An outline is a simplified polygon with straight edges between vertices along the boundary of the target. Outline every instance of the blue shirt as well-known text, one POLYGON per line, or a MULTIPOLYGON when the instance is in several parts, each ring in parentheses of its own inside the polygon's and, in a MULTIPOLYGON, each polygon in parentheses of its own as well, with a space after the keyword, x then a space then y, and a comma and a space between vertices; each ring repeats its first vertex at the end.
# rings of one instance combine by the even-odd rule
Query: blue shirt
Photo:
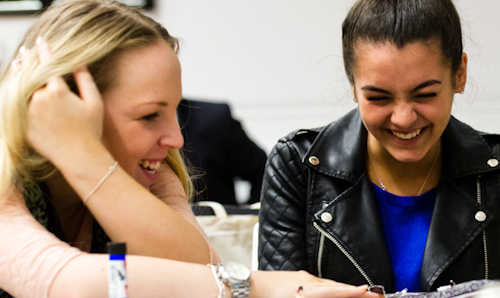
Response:
POLYGON ((391 261, 396 291, 400 291, 406 288, 410 292, 420 292, 420 281, 421 265, 423 258, 429 228, 436 197, 436 190, 435 188, 419 196, 400 196, 389 193, 374 184, 375 194, 377 199, 379 212, 391 261))

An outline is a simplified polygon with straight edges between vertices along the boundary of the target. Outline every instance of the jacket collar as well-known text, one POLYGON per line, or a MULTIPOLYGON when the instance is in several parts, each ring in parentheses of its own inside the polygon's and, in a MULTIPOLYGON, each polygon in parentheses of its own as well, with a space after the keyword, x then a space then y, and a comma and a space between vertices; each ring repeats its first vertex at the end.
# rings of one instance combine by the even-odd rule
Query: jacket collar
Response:
MULTIPOLYGON (((359 112, 356 108, 321 130, 303 160, 305 164, 322 173, 354 183, 366 171, 365 162, 367 132, 364 126, 359 112), (316 165, 310 163, 311 157, 316 157, 320 162, 316 165)), ((443 156, 443 168, 451 178, 456 178, 495 170, 496 167, 491 164, 492 159, 500 160, 499 154, 492 151, 481 136, 481 134, 452 116, 442 137, 443 152, 447 152, 443 156), (474 152, 473 156, 469 152, 474 152)))
POLYGON ((311 166, 316 170, 324 174, 330 175, 337 178, 344 179, 353 183, 365 172, 365 157, 367 132, 363 125, 358 109, 354 109, 344 116, 322 129, 316 138, 303 160, 307 165, 311 166), (311 158, 316 158, 320 161, 317 165, 311 164, 311 158))
POLYGON ((500 160, 498 153, 493 152, 492 148, 486 143, 481 133, 475 130, 469 126, 452 117, 441 138, 443 147, 443 152, 447 152, 443 156, 443 168, 452 179, 496 170, 496 166, 493 160, 500 160))

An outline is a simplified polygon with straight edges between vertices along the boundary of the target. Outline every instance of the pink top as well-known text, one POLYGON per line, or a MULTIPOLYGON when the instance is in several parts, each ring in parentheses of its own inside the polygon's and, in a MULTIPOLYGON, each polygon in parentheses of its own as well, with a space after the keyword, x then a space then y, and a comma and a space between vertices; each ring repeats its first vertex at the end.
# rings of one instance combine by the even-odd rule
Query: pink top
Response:
MULTIPOLYGON (((0 287, 16 297, 48 297, 51 286, 59 272, 72 260, 76 257, 86 253, 81 250, 71 246, 65 242, 61 241, 55 236, 44 228, 31 214, 25 205, 23 196, 18 190, 12 187, 9 193, 4 197, 5 201, 0 202, 0 287)), ((206 237, 202 229, 197 223, 188 203, 181 184, 179 180, 172 170, 167 167, 163 166, 157 185, 151 188, 151 192, 181 214, 185 219, 196 227, 206 237)), ((217 263, 219 258, 211 246, 211 263, 217 263)))
POLYGON ((8 197, 8 202, 1 203, 0 212, 0 258, 0 283, 1 287, 15 297, 47 297, 52 283, 56 276, 67 263, 77 256, 84 253, 57 238, 36 221, 24 204, 24 197, 15 189, 8 197))

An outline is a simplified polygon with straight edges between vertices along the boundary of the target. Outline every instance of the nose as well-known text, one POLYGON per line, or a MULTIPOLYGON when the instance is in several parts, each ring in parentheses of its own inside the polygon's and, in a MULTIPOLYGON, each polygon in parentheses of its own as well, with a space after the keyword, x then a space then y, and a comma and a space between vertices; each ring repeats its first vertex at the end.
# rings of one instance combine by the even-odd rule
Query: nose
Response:
POLYGON ((391 123, 400 128, 409 128, 417 119, 418 115, 413 106, 410 102, 404 101, 396 101, 391 115, 391 123))
POLYGON ((163 148, 172 149, 179 149, 184 145, 184 141, 177 118, 168 123, 163 131, 159 140, 159 146, 163 148))

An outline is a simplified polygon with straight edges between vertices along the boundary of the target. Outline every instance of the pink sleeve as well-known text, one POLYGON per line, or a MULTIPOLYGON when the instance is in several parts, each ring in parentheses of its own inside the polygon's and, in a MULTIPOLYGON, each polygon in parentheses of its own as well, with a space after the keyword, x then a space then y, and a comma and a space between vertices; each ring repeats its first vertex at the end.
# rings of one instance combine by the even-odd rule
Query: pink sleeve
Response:
POLYGON ((51 286, 57 275, 69 261, 84 253, 60 240, 38 223, 32 216, 24 204, 24 200, 19 192, 15 190, 9 194, 5 201, 1 202, 0 209, 0 287, 15 297, 47 297, 51 286))

